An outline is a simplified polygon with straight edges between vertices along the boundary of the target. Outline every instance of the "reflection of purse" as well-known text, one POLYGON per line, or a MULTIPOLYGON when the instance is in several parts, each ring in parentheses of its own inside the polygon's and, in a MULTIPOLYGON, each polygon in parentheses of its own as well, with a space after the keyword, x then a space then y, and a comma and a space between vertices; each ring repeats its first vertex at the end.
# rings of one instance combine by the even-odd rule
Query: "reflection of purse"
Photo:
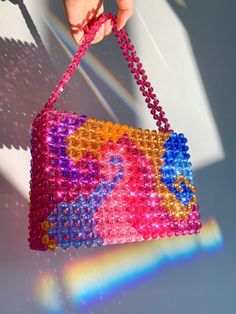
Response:
POLYGON ((104 14, 93 24, 67 70, 60 81, 43 109, 34 120, 32 131, 32 158, 30 206, 30 234, 29 241, 31 249, 46 250, 54 250, 58 245, 65 249, 71 246, 75 247, 121 243, 198 233, 201 227, 199 220, 198 208, 187 149, 185 136, 172 132, 156 97, 133 47, 124 28, 119 32, 116 27, 116 17, 110 14, 104 14), (114 33, 137 83, 156 122, 159 132, 139 129, 110 122, 101 121, 74 113, 60 112, 55 109, 54 105, 65 85, 73 74, 100 27, 107 19, 111 19, 114 33))

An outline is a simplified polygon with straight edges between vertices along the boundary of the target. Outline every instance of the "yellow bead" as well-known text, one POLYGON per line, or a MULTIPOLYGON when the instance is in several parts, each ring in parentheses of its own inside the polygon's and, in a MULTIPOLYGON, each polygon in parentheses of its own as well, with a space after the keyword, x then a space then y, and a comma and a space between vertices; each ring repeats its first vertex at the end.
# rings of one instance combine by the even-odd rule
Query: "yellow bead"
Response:
POLYGON ((48 235, 46 234, 44 235, 43 235, 41 240, 43 244, 47 245, 49 243, 49 239, 50 240, 48 235))
POLYGON ((50 240, 48 244, 48 249, 52 250, 52 251, 56 249, 58 245, 57 244, 54 240, 50 240))
POLYGON ((107 121, 109 122, 105 122, 107 123, 105 124, 107 128, 109 128, 113 127, 113 123, 111 121, 107 121))
POLYGON ((96 123, 96 119, 95 118, 92 118, 88 119, 88 121, 91 125, 92 124, 96 123))
POLYGON ((44 231, 48 231, 48 230, 52 225, 49 221, 45 220, 42 224, 41 222, 41 226, 44 231))

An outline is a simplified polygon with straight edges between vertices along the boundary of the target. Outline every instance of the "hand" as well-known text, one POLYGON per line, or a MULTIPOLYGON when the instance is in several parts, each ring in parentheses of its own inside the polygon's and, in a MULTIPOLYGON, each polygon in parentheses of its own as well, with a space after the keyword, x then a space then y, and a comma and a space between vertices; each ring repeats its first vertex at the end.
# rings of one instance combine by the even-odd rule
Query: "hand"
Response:
MULTIPOLYGON (((91 24, 96 19, 104 12, 103 0, 63 0, 66 12, 67 17, 70 27, 72 35, 77 43, 81 44, 84 36, 87 32, 91 24)), ((125 25, 129 18, 133 15, 134 11, 134 5, 133 0, 116 0, 118 6, 117 25, 119 30, 125 25)), ((96 35, 93 43, 96 43, 100 41, 106 36, 110 34, 112 30, 111 22, 108 19, 102 26, 96 35)))

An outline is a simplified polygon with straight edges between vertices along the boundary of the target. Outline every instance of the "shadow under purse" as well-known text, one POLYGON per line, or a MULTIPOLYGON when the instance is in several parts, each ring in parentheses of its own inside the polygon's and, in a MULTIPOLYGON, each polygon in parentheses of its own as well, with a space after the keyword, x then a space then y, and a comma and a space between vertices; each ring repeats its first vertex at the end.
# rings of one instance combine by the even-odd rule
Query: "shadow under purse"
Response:
POLYGON ((4 38, 0 38, 0 123, 1 127, 0 134, 0 148, 4 145, 8 148, 13 147, 17 149, 20 148, 27 149, 30 145, 30 130, 33 120, 41 106, 42 98, 46 98, 50 87, 53 88, 53 82, 55 82, 55 70, 38 32, 28 11, 22 0, 12 1, 18 6, 29 30, 37 45, 31 43, 23 42, 19 40, 4 38))
POLYGON ((190 159, 184 135, 173 132, 162 109, 133 46, 124 28, 118 32, 116 25, 116 17, 111 14, 104 14, 92 25, 65 73, 42 110, 35 119, 32 126, 32 149, 30 207, 29 218, 29 244, 31 249, 44 250, 54 250, 59 246, 63 248, 102 245, 131 242, 198 233, 201 227, 196 194, 193 182, 190 159), (66 84, 73 74, 101 26, 107 19, 111 20, 114 33, 130 69, 156 122, 158 130, 144 130, 125 125, 99 120, 75 113, 69 114, 65 111, 57 111, 54 106, 66 84))

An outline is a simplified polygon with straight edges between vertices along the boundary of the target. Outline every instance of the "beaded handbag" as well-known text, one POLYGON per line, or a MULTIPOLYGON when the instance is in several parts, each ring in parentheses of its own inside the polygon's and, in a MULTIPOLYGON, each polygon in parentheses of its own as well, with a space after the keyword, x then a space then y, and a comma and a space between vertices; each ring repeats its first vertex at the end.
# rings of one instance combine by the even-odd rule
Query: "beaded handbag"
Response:
POLYGON ((32 128, 32 147, 30 207, 29 218, 29 244, 31 249, 44 250, 54 250, 59 246, 65 250, 71 246, 78 248, 84 245, 88 247, 130 242, 198 233, 201 227, 196 196, 192 176, 191 165, 184 135, 173 132, 147 78, 134 48, 124 28, 118 31, 116 27, 116 17, 111 14, 104 14, 92 25, 82 44, 76 53, 71 63, 43 109, 34 120, 32 128), (54 105, 64 87, 76 69, 100 27, 107 19, 111 20, 114 33, 122 50, 131 72, 135 79, 156 122, 158 132, 98 120, 74 113, 60 112, 55 109, 54 105))

